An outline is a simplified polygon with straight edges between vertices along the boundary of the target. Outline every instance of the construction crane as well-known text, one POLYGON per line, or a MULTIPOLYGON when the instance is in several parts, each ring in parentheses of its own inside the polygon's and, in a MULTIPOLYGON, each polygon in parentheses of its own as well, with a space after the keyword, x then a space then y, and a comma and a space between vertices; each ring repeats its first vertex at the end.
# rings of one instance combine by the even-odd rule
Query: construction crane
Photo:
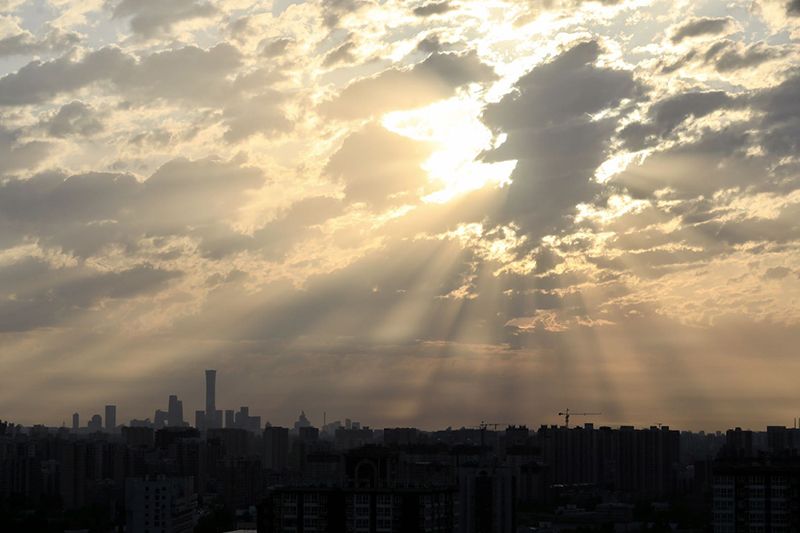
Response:
POLYGON ((569 429, 570 416, 574 415, 577 416, 599 416, 603 413, 595 413, 587 412, 579 413, 571 412, 568 407, 564 412, 559 412, 557 416, 563 416, 565 420, 565 427, 569 429))

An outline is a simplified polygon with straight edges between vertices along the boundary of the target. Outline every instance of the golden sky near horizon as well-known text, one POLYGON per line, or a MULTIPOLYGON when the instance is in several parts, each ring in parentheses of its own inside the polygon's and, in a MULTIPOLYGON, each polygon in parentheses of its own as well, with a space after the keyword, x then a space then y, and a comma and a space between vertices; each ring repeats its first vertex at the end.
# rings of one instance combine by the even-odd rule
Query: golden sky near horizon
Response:
POLYGON ((288 423, 303 408, 314 423, 348 417, 376 425, 454 426, 487 420, 534 425, 553 422, 565 407, 605 413, 597 423, 663 424, 705 429, 790 423, 797 414, 800 326, 800 7, 796 0, 442 0, 169 0, 0 0, 0 419, 59 424, 77 410, 87 418, 108 403, 117 403, 121 420, 149 417, 174 392, 184 400, 186 418, 202 406, 203 368, 218 369, 218 402, 223 409, 246 405, 272 423, 288 423))

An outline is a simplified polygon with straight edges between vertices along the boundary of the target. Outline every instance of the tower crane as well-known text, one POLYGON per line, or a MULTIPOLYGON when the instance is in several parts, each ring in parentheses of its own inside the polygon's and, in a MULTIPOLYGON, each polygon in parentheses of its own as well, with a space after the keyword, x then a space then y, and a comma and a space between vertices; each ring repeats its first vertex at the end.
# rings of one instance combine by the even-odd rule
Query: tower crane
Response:
POLYGON ((563 416, 565 421, 565 427, 569 429, 570 416, 574 415, 577 416, 599 416, 603 414, 601 413, 584 412, 580 413, 571 412, 568 407, 564 412, 559 412, 557 416, 563 416))

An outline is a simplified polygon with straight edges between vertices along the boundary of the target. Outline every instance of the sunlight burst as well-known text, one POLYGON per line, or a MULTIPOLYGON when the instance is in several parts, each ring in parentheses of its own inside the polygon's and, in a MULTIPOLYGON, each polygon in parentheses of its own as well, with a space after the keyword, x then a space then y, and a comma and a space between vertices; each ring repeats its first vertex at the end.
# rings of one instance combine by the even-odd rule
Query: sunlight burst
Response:
POLYGON ((460 96, 412 111, 396 112, 385 115, 382 125, 393 132, 420 141, 436 143, 440 148, 422 165, 432 183, 440 188, 422 199, 431 203, 445 203, 459 195, 482 188, 488 184, 503 186, 510 183, 510 176, 516 165, 516 161, 507 161, 496 163, 484 163, 477 160, 482 152, 497 146, 505 139, 501 136, 493 136, 491 131, 480 121, 482 103, 472 98, 460 96))

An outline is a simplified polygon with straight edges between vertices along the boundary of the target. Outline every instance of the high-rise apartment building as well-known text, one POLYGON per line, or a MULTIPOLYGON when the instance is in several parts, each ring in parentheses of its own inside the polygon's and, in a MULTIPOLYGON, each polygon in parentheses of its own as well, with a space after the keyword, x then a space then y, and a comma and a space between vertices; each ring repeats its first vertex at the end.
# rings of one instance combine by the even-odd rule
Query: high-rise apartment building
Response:
POLYGON ((113 432, 116 427, 116 405, 105 405, 105 429, 109 432, 113 432))

